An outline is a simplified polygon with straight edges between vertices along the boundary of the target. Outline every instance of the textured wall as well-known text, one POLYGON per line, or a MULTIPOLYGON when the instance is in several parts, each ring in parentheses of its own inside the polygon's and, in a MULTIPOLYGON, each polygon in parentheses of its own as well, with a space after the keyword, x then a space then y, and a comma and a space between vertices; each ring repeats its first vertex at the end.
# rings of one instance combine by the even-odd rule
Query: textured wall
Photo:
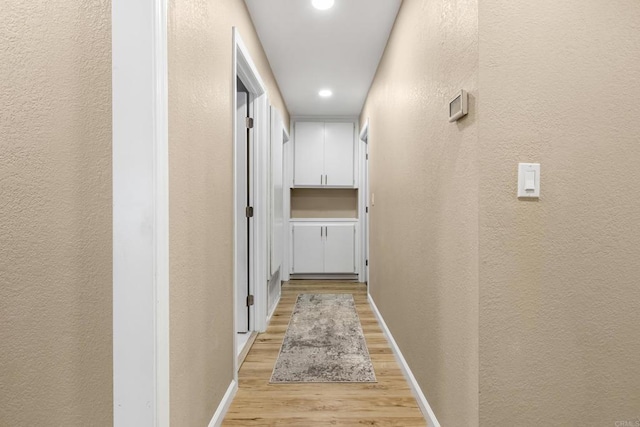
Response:
POLYGON ((291 190, 291 218, 358 218, 358 190, 350 189, 307 189, 299 188, 291 190))
POLYGON ((361 117, 361 123, 370 118, 370 164, 371 192, 375 194, 375 204, 371 210, 371 293, 441 423, 445 426, 477 426, 478 378, 477 310, 478 300, 478 252, 477 119, 475 101, 477 94, 477 0, 442 0, 434 1, 404 0, 361 117), (457 123, 448 123, 448 99, 463 87, 471 93, 471 113, 457 123))
POLYGON ((112 251, 111 200, 111 51, 110 2, 5 0, 0 7, 0 369, 0 426, 105 426, 112 424, 112 251))
POLYGON ((171 0, 169 12, 169 107, 170 200, 171 360, 171 414, 172 426, 207 426, 233 376, 233 197, 232 54, 232 26, 237 26, 268 89, 271 101, 280 111, 288 124, 288 115, 268 63, 242 0, 171 0))
POLYGON ((613 426, 615 422, 640 418, 640 243, 640 199, 638 195, 640 145, 640 3, 636 0, 604 2, 571 0, 561 2, 544 0, 534 2, 487 0, 480 2, 480 208, 480 418, 482 426, 613 426), (517 162, 541 162, 541 198, 536 203, 516 200, 517 162))

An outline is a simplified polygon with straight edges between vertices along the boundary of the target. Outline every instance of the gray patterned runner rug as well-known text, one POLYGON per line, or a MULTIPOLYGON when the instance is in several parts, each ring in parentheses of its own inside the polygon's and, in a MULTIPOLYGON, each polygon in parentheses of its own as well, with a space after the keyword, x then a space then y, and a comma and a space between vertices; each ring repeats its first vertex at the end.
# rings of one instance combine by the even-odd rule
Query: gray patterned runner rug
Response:
POLYGON ((269 383, 332 382, 377 382, 352 294, 300 294, 297 299, 289 325, 286 331, 283 343, 269 383))

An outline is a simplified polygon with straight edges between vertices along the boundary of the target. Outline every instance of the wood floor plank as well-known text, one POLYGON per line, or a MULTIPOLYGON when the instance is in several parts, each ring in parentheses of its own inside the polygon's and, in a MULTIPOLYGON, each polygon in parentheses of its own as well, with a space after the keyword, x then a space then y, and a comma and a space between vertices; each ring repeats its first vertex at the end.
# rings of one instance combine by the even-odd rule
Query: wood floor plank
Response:
POLYGON ((291 426, 310 427, 331 425, 344 426, 401 426, 405 427, 422 426, 426 424, 408 385, 378 324, 368 304, 366 285, 351 282, 291 281, 283 286, 280 302, 265 333, 258 335, 239 373, 239 390, 226 415, 223 426, 291 426), (324 383, 268 384, 297 298, 299 293, 351 293, 354 299, 378 382, 374 383, 324 383))

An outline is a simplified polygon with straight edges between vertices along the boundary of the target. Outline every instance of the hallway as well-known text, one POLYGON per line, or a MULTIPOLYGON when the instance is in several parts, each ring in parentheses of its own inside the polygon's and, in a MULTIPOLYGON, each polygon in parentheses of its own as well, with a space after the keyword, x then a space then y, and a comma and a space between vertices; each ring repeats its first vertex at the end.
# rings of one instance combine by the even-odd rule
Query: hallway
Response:
MULTIPOLYGON (((380 425, 456 427, 640 427, 640 128, 640 1, 358 0, 123 0, 46 2, 3 0, 0 45, 0 427, 166 427, 380 425), (354 293, 378 383, 269 384, 297 293, 354 293), (238 331, 257 338, 243 366, 237 366, 238 331), (339 278, 342 282, 290 281, 339 278)), ((337 314, 317 316, 344 327, 337 314)), ((350 298, 350 326, 357 323, 350 298)))
POLYGON ((229 426, 272 425, 287 426, 365 425, 390 426, 425 426, 425 421, 367 301, 367 290, 365 285, 356 283, 334 282, 290 281, 283 286, 281 299, 266 332, 257 337, 239 372, 239 389, 222 425, 229 426), (271 385, 269 381, 297 296, 301 293, 352 293, 354 298, 378 381, 374 384, 358 383, 289 384, 271 385))

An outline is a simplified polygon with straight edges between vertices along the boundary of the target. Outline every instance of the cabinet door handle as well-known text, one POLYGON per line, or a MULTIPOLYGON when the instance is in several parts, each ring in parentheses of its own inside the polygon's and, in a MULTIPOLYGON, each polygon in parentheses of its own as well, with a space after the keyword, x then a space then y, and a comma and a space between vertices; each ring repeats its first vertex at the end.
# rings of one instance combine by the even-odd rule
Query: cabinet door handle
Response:
POLYGON ((321 234, 321 238, 323 235, 323 227, 320 228, 321 234))
POLYGON ((328 185, 328 176, 329 175, 325 174, 325 185, 328 185))
POLYGON ((325 237, 329 236, 328 235, 328 229, 326 225, 325 227, 325 237))
POLYGON ((323 176, 321 173, 321 181, 320 179, 321 183, 320 185, 323 185, 323 176))

